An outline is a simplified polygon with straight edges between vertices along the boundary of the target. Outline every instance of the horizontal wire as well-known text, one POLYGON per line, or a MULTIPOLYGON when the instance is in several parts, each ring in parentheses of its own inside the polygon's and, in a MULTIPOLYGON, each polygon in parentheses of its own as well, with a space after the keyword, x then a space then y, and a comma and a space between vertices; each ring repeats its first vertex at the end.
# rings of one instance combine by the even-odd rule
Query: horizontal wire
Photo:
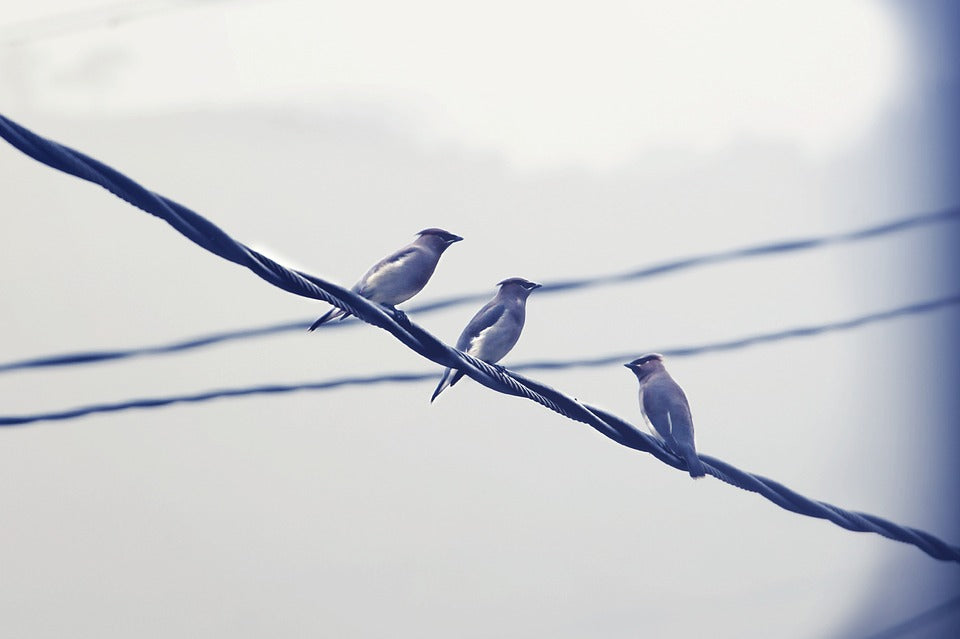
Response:
POLYGON ((523 368, 533 370, 544 370, 598 366, 625 362, 650 352, 656 352, 669 357, 687 357, 716 352, 733 351, 757 345, 816 336, 825 333, 850 330, 871 324, 906 316, 923 314, 960 304, 960 294, 907 305, 883 311, 867 314, 844 320, 792 328, 773 332, 759 333, 744 337, 695 345, 671 347, 658 349, 654 348, 590 358, 535 361, 524 363, 523 368))
MULTIPOLYGON (((168 354, 191 350, 218 343, 291 331, 304 331, 311 323, 303 321, 218 333, 160 345, 117 350, 87 351, 59 354, 9 362, 0 364, 0 373, 28 369, 78 365, 163 354, 168 354)), ((344 323, 335 323, 327 326, 334 328, 344 323)))
MULTIPOLYGON (((566 292, 595 286, 623 284, 638 280, 698 267, 751 258, 813 249, 828 246, 865 240, 933 224, 960 220, 960 207, 912 215, 885 223, 842 233, 755 245, 668 261, 628 271, 585 278, 544 283, 537 295, 566 292)), ((28 369, 80 365, 131 358, 177 353, 230 341, 242 340, 288 332, 305 330, 315 318, 306 319, 214 333, 152 346, 95 351, 84 351, 51 355, 0 363, 0 373, 28 369)), ((408 314, 423 314, 461 305, 487 301, 489 292, 448 297, 430 302, 411 305, 408 314)), ((355 324, 352 319, 325 325, 324 331, 355 324)))
MULTIPOLYGON (((46 421, 62 421, 99 413, 110 413, 134 409, 159 407, 181 403, 197 403, 216 399, 304 391, 323 391, 352 386, 362 386, 389 383, 409 383, 437 379, 437 372, 408 372, 377 375, 351 376, 313 382, 260 385, 162 397, 133 399, 112 403, 101 403, 59 411, 21 415, 0 416, 0 426, 17 426, 46 421)), ((682 347, 646 349, 642 352, 656 352, 673 357, 689 357, 711 352, 735 350, 782 340, 807 338, 835 331, 840 331, 910 315, 927 313, 960 303, 960 294, 861 316, 846 320, 773 332, 732 340, 682 347)), ((636 358, 641 352, 630 352, 587 359, 547 360, 521 362, 509 367, 508 371, 552 370, 571 368, 594 367, 623 363, 636 358)))
POLYGON ((330 390, 338 388, 359 385, 363 386, 386 383, 408 383, 436 379, 437 373, 401 373, 381 375, 348 377, 325 381, 290 384, 273 384, 214 390, 163 397, 141 398, 112 403, 95 404, 61 411, 19 416, 0 416, 0 427, 16 426, 45 421, 61 421, 73 419, 93 414, 121 412, 133 409, 153 408, 184 403, 199 403, 224 398, 236 398, 246 396, 280 394, 312 390, 330 390))
MULTIPOLYGON (((165 221, 190 240, 209 251, 246 268, 265 281, 294 294, 324 301, 354 314, 364 321, 387 331, 411 349, 437 364, 458 369, 485 386, 502 393, 524 397, 571 419, 588 425, 620 444, 651 455, 676 469, 687 471, 686 462, 672 453, 661 442, 618 417, 599 408, 581 402, 537 381, 482 361, 448 346, 431 334, 402 316, 398 316, 340 286, 308 274, 288 269, 233 239, 213 223, 186 207, 152 192, 115 170, 83 154, 37 135, 0 115, 0 136, 27 155, 56 169, 95 183, 140 209, 165 221)), ((899 525, 875 516, 848 510, 807 498, 771 479, 748 473, 709 455, 700 455, 708 473, 726 483, 760 495, 787 510, 808 516, 827 520, 848 530, 868 532, 913 545, 934 558, 960 563, 960 547, 951 545, 924 531, 899 525)))

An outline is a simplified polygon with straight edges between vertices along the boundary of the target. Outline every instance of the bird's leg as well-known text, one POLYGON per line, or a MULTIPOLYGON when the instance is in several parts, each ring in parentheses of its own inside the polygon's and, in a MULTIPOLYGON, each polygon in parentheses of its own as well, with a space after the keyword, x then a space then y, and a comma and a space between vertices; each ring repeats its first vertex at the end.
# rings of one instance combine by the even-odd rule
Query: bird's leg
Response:
POLYGON ((410 329, 410 322, 406 314, 402 311, 398 309, 394 306, 388 305, 383 305, 393 317, 397 322, 397 323, 406 328, 410 329))

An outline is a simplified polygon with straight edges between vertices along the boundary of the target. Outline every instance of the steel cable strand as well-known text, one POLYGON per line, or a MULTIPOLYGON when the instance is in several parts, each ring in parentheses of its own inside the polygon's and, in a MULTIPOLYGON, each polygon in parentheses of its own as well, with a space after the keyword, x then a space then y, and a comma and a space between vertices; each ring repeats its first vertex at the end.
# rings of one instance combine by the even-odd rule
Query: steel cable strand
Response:
POLYGON ((401 327, 391 323, 383 309, 335 284, 287 269, 271 259, 236 241, 214 224, 186 207, 148 190, 119 172, 84 154, 36 135, 6 118, 0 115, 0 133, 17 148, 34 159, 64 172, 97 184, 132 205, 165 221, 184 236, 205 249, 236 264, 246 267, 266 281, 294 294, 321 300, 359 315, 357 303, 364 306, 364 320, 391 332, 409 346, 412 337, 401 327))
POLYGON ((36 135, 0 115, 0 132, 13 131, 13 144, 27 155, 62 171, 98 184, 130 204, 166 221, 193 242, 230 261, 246 267, 265 280, 289 292, 322 300, 349 311, 365 321, 389 331, 414 350, 438 363, 459 368, 478 381, 496 390, 526 397, 562 414, 566 414, 554 403, 505 375, 494 367, 447 347, 427 332, 412 325, 401 327, 378 306, 338 286, 307 274, 290 271, 269 258, 234 240, 217 226, 184 206, 148 190, 119 172, 84 154, 36 135), (418 336, 410 334, 415 328, 418 336))
POLYGON ((292 271, 254 250, 234 240, 218 227, 190 209, 152 192, 115 170, 84 154, 36 135, 0 115, 0 132, 14 131, 12 144, 30 157, 77 177, 99 184, 118 197, 148 213, 164 220, 196 244, 234 263, 245 266, 266 281, 292 293, 325 301, 352 313, 362 320, 391 332, 406 345, 437 363, 449 366, 458 361, 464 372, 483 384, 495 389, 526 397, 557 411, 556 406, 517 384, 489 365, 447 347, 420 328, 408 323, 403 327, 380 307, 343 288, 311 275, 292 271), (414 327, 418 336, 411 334, 414 327))
POLYGON ((922 530, 899 525, 877 516, 859 512, 846 510, 825 502, 810 499, 776 481, 763 476, 750 474, 712 456, 700 455, 710 474, 733 486, 759 494, 789 511, 816 518, 825 519, 846 529, 857 532, 872 532, 891 539, 914 545, 935 558, 948 561, 960 562, 960 547, 950 545, 922 530))
POLYGON ((559 412, 555 405, 511 380, 491 366, 447 347, 423 330, 409 323, 401 325, 380 307, 343 288, 311 275, 289 270, 273 260, 234 240, 218 227, 190 209, 152 192, 115 170, 81 153, 40 137, 0 116, 0 124, 11 125, 18 134, 16 147, 31 157, 73 175, 101 185, 115 195, 142 210, 164 220, 196 244, 236 264, 245 266, 266 281, 292 293, 325 301, 350 312, 366 322, 389 331, 412 349, 438 363, 448 365, 458 361, 464 372, 483 384, 495 389, 526 397, 559 412), (46 161, 51 156, 56 159, 69 158, 68 162, 46 161))
MULTIPOLYGON (((785 509, 796 513, 828 520, 850 530, 862 532, 875 532, 883 536, 915 545, 934 557, 946 560, 954 560, 955 554, 953 550, 928 533, 914 529, 901 527, 876 516, 845 511, 832 505, 807 499, 779 483, 764 477, 748 474, 708 455, 700 455, 709 474, 728 484, 750 492, 757 493, 785 509)), ((279 394, 304 390, 333 388, 356 384, 395 382, 415 382, 435 378, 435 374, 397 374, 349 378, 317 383, 288 385, 275 384, 239 389, 225 389, 168 398, 156 398, 133 400, 117 404, 101 404, 54 413, 17 418, 0 417, 0 426, 24 424, 42 420, 63 420, 94 413, 163 406, 179 403, 193 403, 219 398, 258 394, 279 394)), ((584 420, 605 436, 625 446, 654 455, 661 461, 680 470, 686 470, 683 460, 670 453, 660 442, 613 415, 593 406, 582 404, 584 408, 594 414, 597 418, 584 420)), ((565 416, 581 421, 569 411, 550 407, 565 416)), ((550 393, 547 386, 538 385, 538 391, 550 393)), ((549 403, 533 399, 545 405, 549 403)))
POLYGON ((0 115, 0 132, 20 150, 34 159, 65 172, 100 185, 118 197, 148 213, 164 220, 193 242, 225 259, 247 268, 269 283, 295 294, 322 300, 352 313, 364 321, 390 332, 406 345, 434 362, 448 366, 456 366, 481 383, 497 390, 523 396, 556 410, 551 403, 511 381, 491 366, 447 347, 425 331, 407 322, 402 326, 381 307, 341 287, 311 275, 292 271, 254 250, 234 240, 218 227, 190 209, 146 189, 126 176, 83 154, 36 135, 0 115))
MULTIPOLYGON (((343 288, 315 277, 290 271, 274 261, 235 241, 220 229, 195 212, 151 192, 109 167, 38 136, 0 116, 0 134, 34 159, 76 176, 98 183, 135 206, 165 220, 195 243, 235 263, 245 266, 264 280, 295 294, 323 300, 341 308, 352 309, 360 319, 389 331, 414 350, 441 365, 457 368, 475 380, 495 390, 528 398, 572 419, 591 425, 605 435, 632 448, 652 453, 667 464, 683 469, 682 463, 621 419, 609 419, 604 411, 586 406, 547 386, 477 360, 445 345, 423 329, 407 321, 400 322, 381 307, 343 288)), ((827 519, 850 530, 869 531, 914 545, 933 557, 960 562, 960 550, 924 532, 901 527, 877 517, 867 517, 807 499, 775 482, 755 477, 717 459, 704 455, 708 472, 724 481, 759 494, 793 512, 827 519)))

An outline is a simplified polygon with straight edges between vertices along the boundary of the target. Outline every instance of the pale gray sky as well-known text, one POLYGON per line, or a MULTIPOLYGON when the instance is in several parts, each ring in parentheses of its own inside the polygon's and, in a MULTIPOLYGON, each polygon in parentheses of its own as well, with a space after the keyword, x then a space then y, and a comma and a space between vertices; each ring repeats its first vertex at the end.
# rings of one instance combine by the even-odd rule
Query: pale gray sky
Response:
MULTIPOLYGON (((849 228, 956 203, 957 192, 928 163, 942 137, 929 116, 942 106, 922 80, 923 41, 887 3, 601 3, 576 12, 527 3, 455 11, 444 3, 243 3, 129 3, 157 13, 109 26, 46 35, 36 21, 82 4, 50 1, 4 14, 2 29, 31 19, 34 41, 0 45, 0 105, 4 114, 125 172, 285 263, 346 284, 425 225, 445 227, 467 238, 448 251, 422 299, 488 289, 507 275, 543 280, 608 272, 698 252, 849 228)), ((932 606, 958 590, 957 571, 907 546, 800 517, 716 481, 691 479, 532 404, 464 382, 429 405, 430 382, 164 408, 0 431, 0 625, 10 636, 209 636, 808 637, 862 635, 932 606)), ((956 411, 956 309, 828 336, 667 363, 690 397, 701 450, 817 498, 960 540, 952 462, 956 411)), ((0 148, 4 214, 0 215, 1 361, 69 350, 134 346, 323 312, 321 305, 287 295, 205 252, 104 191, 44 168, 5 146, 0 148)), ((527 328, 509 361, 648 350, 838 319, 956 292, 950 269, 958 234, 954 224, 848 246, 682 273, 640 283, 530 299, 527 328)), ((204 389, 432 368, 375 328, 359 327, 234 344, 180 356, 0 376, 0 415, 204 389)), ((634 379, 621 366, 535 375, 568 393, 638 421, 634 379)), ((459 308, 413 319, 451 343, 475 309, 459 308)))

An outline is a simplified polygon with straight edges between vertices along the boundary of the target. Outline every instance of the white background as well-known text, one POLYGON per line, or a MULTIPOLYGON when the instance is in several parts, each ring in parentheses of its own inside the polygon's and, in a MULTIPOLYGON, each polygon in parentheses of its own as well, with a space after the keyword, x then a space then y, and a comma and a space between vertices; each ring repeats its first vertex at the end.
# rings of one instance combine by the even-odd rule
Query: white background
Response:
MULTIPOLYGON (((486 3, 470 7, 438 2, 48 2, 6 6, 0 21, 0 111, 36 131, 91 155, 208 217, 232 235, 285 263, 350 286, 365 268, 427 226, 440 226, 467 238, 449 250, 419 301, 486 290, 508 275, 547 281, 626 270, 658 261, 777 239, 837 232, 957 203, 942 160, 943 68, 927 49, 931 42, 905 4, 877 2, 486 3)), ((957 593, 957 570, 905 545, 802 517, 709 478, 697 481, 534 405, 464 382, 429 404, 433 382, 227 400, 0 430, 0 628, 5 636, 226 636, 786 637, 859 636, 905 619, 957 593)), ((691 400, 700 450, 812 496, 960 541, 954 464, 957 371, 956 308, 858 330, 667 362, 691 400)), ((322 314, 323 305, 283 293, 198 247, 102 190, 46 168, 5 145, 0 148, 0 362, 66 351, 131 347, 322 314)), ((656 350, 847 318, 956 292, 951 261, 959 234, 954 222, 851 245, 700 269, 624 285, 530 298, 525 335, 504 363, 656 350)), ((0 415, 24 414, 131 398, 432 368, 382 331, 356 326, 235 343, 179 355, 65 369, 0 374, 0 415)), ((621 366, 534 374, 546 383, 638 422, 635 381, 621 366)), ((412 319, 452 344, 475 308, 460 307, 412 319)), ((954 617, 915 636, 945 636, 954 617)))

